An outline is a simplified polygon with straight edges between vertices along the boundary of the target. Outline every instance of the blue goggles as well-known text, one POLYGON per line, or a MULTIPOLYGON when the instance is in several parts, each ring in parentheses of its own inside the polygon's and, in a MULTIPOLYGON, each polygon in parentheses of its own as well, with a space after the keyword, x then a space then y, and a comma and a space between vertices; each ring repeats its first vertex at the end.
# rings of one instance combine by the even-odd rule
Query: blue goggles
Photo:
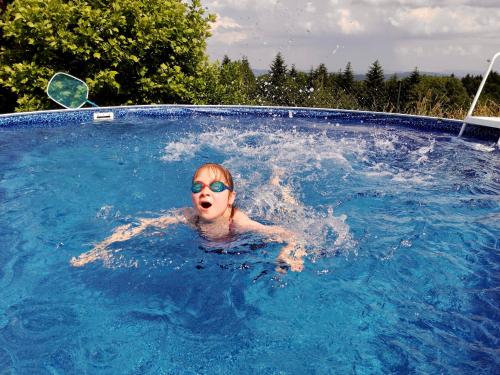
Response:
POLYGON ((231 188, 220 181, 215 181, 207 185, 199 181, 194 181, 191 188, 192 193, 196 194, 201 192, 204 188, 208 186, 211 191, 217 193, 222 192, 226 190, 232 191, 232 188, 231 188))

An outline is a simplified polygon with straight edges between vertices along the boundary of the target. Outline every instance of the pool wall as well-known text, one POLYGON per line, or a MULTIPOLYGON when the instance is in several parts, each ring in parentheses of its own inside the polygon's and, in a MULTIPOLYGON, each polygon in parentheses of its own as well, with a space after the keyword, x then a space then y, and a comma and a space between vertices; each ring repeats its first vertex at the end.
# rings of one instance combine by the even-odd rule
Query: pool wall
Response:
MULTIPOLYGON (((7 114, 0 115, 0 128, 62 127, 94 121, 94 113, 112 112, 115 119, 110 121, 122 120, 127 121, 148 118, 170 118, 179 116, 194 115, 243 116, 274 117, 322 118, 333 123, 350 124, 358 124, 389 127, 400 126, 429 131, 434 131, 458 135, 463 121, 442 118, 375 112, 329 109, 285 107, 237 106, 199 106, 177 105, 147 105, 145 106, 128 106, 87 108, 72 110, 56 110, 7 114)), ((467 125, 464 136, 496 141, 500 135, 500 130, 471 125, 467 125)))

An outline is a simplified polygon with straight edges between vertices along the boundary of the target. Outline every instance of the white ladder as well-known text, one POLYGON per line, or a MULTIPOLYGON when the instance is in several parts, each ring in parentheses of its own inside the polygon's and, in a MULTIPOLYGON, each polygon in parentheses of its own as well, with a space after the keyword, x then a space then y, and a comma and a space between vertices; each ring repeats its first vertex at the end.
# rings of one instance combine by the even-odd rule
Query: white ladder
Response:
MULTIPOLYGON (((482 91, 488 77, 491 71, 495 61, 500 55, 500 51, 494 55, 486 72, 478 89, 471 106, 465 118, 458 136, 461 137, 467 124, 479 125, 482 126, 500 129, 500 117, 495 117, 473 116, 472 115, 480 95, 482 91)), ((497 143, 500 148, 500 136, 497 143)))

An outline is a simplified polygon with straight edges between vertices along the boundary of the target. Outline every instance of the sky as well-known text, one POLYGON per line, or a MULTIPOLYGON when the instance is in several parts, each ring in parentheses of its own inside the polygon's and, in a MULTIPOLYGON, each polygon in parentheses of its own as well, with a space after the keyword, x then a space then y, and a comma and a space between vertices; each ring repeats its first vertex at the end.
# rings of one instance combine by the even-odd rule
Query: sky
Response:
POLYGON ((307 71, 323 62, 331 72, 343 69, 350 60, 355 73, 364 74, 370 65, 378 59, 386 73, 411 71, 416 67, 423 72, 450 73, 483 73, 488 66, 487 60, 500 50, 500 0, 278 0, 201 0, 208 12, 217 15, 217 21, 212 26, 212 36, 208 41, 208 52, 211 60, 222 60, 224 54, 235 60, 247 56, 253 69, 268 69, 277 52, 281 52, 288 66, 295 64, 297 69, 307 71))

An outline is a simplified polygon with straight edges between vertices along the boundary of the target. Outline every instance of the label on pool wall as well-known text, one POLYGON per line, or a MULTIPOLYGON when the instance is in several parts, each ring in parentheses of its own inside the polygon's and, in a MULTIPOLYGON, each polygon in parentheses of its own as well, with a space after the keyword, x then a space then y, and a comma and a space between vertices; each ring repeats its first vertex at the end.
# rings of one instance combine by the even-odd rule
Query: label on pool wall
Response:
POLYGON ((95 112, 93 116, 94 121, 107 121, 114 120, 114 113, 112 112, 95 112))

